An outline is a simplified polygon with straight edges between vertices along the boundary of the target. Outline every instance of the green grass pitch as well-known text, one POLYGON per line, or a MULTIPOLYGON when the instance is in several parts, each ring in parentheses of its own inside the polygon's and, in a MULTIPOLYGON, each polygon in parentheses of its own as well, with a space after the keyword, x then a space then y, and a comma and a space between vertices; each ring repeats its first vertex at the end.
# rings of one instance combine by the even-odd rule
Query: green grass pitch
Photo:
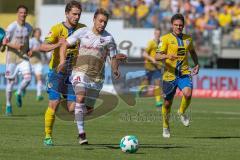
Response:
MULTIPOLYGON (((160 114, 154 106, 154 98, 145 98, 137 99, 137 103, 135 107, 130 107, 121 101, 116 109, 101 117, 86 122, 86 129, 87 135, 90 145, 86 146, 79 146, 77 139, 77 128, 73 121, 66 121, 56 118, 53 133, 55 147, 47 147, 43 146, 44 130, 44 113, 47 106, 47 98, 45 94, 45 100, 41 102, 35 102, 35 92, 28 92, 23 101, 23 108, 13 107, 14 116, 10 117, 6 117, 2 108, 0 119, 0 160, 41 160, 45 159, 50 160, 121 160, 162 160, 166 159, 171 160, 228 160, 239 159, 240 155, 239 149, 240 143, 240 104, 239 100, 216 99, 199 99, 193 98, 191 106, 188 111, 191 116, 191 126, 187 128, 182 125, 177 118, 176 113, 180 101, 179 97, 175 100, 172 108, 171 131, 171 139, 162 139, 162 124, 160 114), (140 143, 140 148, 136 154, 127 154, 120 151, 119 144, 120 139, 126 135, 136 135, 140 143)), ((0 92, 0 102, 3 109, 5 100, 4 92, 0 92)))

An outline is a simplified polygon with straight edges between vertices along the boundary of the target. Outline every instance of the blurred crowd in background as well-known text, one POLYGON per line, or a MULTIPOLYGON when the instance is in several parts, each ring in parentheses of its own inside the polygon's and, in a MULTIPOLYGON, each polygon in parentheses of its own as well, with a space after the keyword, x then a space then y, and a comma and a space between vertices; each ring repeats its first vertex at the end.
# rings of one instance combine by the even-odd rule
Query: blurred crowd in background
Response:
MULTIPOLYGON (((100 7, 107 9, 111 14, 111 21, 119 20, 123 23, 123 27, 127 29, 142 28, 151 28, 160 27, 161 29, 162 35, 168 32, 171 28, 170 20, 172 15, 179 12, 185 16, 185 33, 190 34, 194 40, 196 50, 199 56, 204 58, 203 61, 211 61, 206 63, 216 63, 216 58, 222 58, 223 53, 231 54, 231 50, 236 52, 240 49, 240 0, 77 0, 81 1, 84 12, 93 12, 100 7)), ((29 13, 28 20, 31 20, 34 24, 34 19, 37 13, 35 4, 33 0, 16 0, 11 2, 11 4, 5 0, 0 0, 0 16, 2 27, 10 23, 8 17, 11 16, 15 18, 15 7, 20 3, 26 4, 29 8, 29 13), (6 14, 8 13, 12 13, 12 15, 6 14)), ((34 0, 37 1, 41 1, 43 5, 64 5, 68 0, 34 0)))
POLYGON ((93 12, 97 7, 101 7, 107 9, 111 14, 112 19, 124 19, 124 27, 129 28, 145 28, 162 27, 163 33, 169 31, 170 27, 170 19, 172 15, 179 12, 185 15, 186 20, 185 24, 185 29, 186 33, 191 34, 196 41, 196 47, 203 52, 208 49, 209 45, 215 50, 216 54, 219 53, 220 46, 225 47, 240 47, 240 0, 169 0, 81 0, 84 7, 84 11, 89 12, 93 12), (224 42, 220 41, 224 38, 224 42))

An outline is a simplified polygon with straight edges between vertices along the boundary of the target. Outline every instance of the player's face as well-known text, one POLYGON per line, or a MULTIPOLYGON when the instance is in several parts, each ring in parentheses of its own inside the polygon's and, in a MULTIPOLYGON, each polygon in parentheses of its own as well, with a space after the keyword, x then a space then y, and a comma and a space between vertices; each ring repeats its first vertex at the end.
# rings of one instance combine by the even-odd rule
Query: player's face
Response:
POLYGON ((25 8, 19 8, 17 14, 19 22, 20 21, 24 22, 25 21, 27 16, 27 12, 25 8))
POLYGON ((74 7, 68 12, 66 12, 66 14, 67 22, 72 26, 76 26, 77 25, 81 15, 81 10, 78 8, 74 7))
POLYGON ((102 33, 105 29, 108 21, 108 19, 105 15, 101 14, 99 14, 94 18, 93 22, 94 20, 94 28, 98 33, 102 33))
POLYGON ((40 39, 41 35, 41 31, 40 30, 36 30, 34 34, 34 38, 35 37, 38 39, 40 39))
POLYGON ((183 22, 184 21, 180 20, 176 19, 178 20, 174 20, 172 24, 173 32, 176 36, 177 35, 183 34, 182 33, 184 26, 183 22))

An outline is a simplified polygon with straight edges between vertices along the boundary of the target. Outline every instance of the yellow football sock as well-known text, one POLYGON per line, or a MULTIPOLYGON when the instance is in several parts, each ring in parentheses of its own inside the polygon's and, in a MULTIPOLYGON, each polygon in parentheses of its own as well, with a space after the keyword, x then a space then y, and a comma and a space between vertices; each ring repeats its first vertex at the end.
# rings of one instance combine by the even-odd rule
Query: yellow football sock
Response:
POLYGON ((45 137, 48 138, 52 136, 52 130, 55 118, 55 112, 52 108, 48 107, 45 113, 45 137))
POLYGON ((148 80, 144 79, 141 83, 139 87, 138 88, 140 92, 148 86, 148 80))
POLYGON ((190 99, 186 99, 184 95, 182 98, 182 100, 180 105, 179 112, 182 114, 184 114, 186 110, 190 104, 191 100, 191 97, 190 99))
POLYGON ((140 90, 138 91, 142 91, 145 87, 146 88, 147 85, 143 84, 141 84, 138 89, 140 90))
POLYGON ((163 128, 169 128, 169 124, 170 112, 170 106, 168 109, 164 104, 162 107, 162 116, 163 124, 163 128))
POLYGON ((160 87, 156 86, 155 86, 154 93, 155 97, 155 101, 158 102, 162 101, 161 100, 161 98, 160 87))

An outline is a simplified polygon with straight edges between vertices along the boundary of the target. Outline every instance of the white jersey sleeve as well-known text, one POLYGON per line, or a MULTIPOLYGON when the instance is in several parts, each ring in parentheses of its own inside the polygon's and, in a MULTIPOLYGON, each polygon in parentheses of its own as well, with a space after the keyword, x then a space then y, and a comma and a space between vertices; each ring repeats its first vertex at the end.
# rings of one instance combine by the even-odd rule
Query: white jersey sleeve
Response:
POLYGON ((11 23, 7 28, 6 31, 6 37, 8 40, 12 39, 14 33, 16 28, 17 28, 17 26, 16 22, 11 23))
POLYGON ((112 36, 108 47, 109 53, 109 55, 111 58, 117 54, 117 49, 115 41, 113 37, 112 36))
POLYGON ((84 36, 87 31, 87 27, 83 27, 85 28, 80 28, 76 31, 70 36, 68 37, 66 41, 67 41, 69 45, 73 45, 84 36))
POLYGON ((34 39, 32 37, 29 41, 29 49, 33 49, 34 45, 34 39))

